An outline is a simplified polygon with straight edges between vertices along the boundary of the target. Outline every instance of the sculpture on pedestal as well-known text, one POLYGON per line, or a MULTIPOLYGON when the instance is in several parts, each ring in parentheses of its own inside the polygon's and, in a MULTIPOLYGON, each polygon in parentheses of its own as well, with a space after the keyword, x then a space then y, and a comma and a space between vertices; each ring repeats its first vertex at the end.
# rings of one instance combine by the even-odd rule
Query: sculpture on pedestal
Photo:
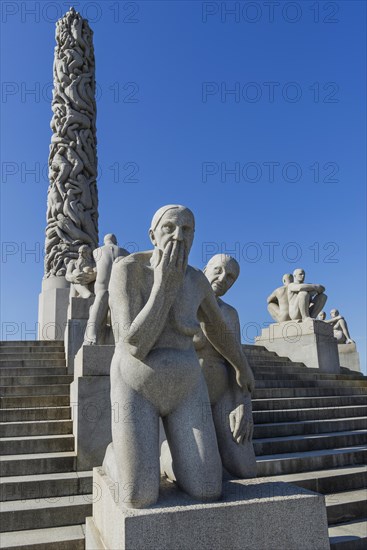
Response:
POLYGON ((338 309, 332 309, 330 312, 331 319, 326 320, 326 314, 323 310, 319 315, 319 319, 327 323, 332 325, 333 329, 334 336, 338 342, 338 344, 352 344, 355 342, 351 339, 347 323, 344 317, 340 315, 338 309))
POLYGON ((303 321, 310 318, 316 318, 323 308, 328 297, 324 294, 325 287, 319 284, 314 284, 304 283, 305 275, 305 271, 298 267, 293 273, 294 282, 289 282, 288 287, 289 313, 291 320, 299 321, 303 321))
POLYGON ((104 238, 104 245, 94 250, 93 255, 96 267, 96 277, 94 287, 94 291, 95 297, 94 302, 90 309, 89 317, 84 339, 84 345, 104 344, 103 331, 107 323, 109 293, 108 292, 108 287, 110 279, 113 262, 119 257, 123 257, 129 255, 128 251, 118 246, 116 238, 114 234, 107 234, 104 238))
POLYGON ((95 263, 90 249, 88 245, 83 245, 79 247, 78 254, 78 258, 75 260, 70 260, 67 267, 66 280, 71 283, 70 292, 70 297, 74 297, 78 296, 87 299, 94 295, 89 285, 96 279, 96 272, 95 263))
POLYGON ((98 245, 98 202, 96 182, 97 174, 96 132, 95 77, 95 64, 92 38, 93 34, 87 22, 71 7, 62 19, 57 22, 54 64, 54 85, 52 106, 53 114, 51 125, 53 132, 50 148, 49 163, 49 185, 47 203, 47 221, 45 245, 45 278, 53 276, 65 276, 68 262, 77 257, 80 245, 87 244, 93 249, 98 245))
POLYGON ((120 422, 112 422, 112 443, 107 449, 103 467, 112 480, 117 483, 120 497, 127 507, 141 508, 157 502, 160 476, 159 459, 159 417, 162 418, 173 460, 178 486, 191 496, 200 500, 214 500, 220 497, 222 486, 222 466, 212 417, 203 415, 203 409, 209 402, 207 386, 194 348, 193 337, 202 329, 209 340, 233 368, 237 384, 246 394, 253 389, 254 378, 237 338, 228 326, 208 281, 202 272, 188 265, 188 256, 193 241, 195 225, 193 213, 187 208, 179 205, 168 205, 158 210, 153 218, 149 234, 154 247, 153 251, 132 254, 125 258, 118 258, 113 265, 109 289, 111 312, 116 344, 115 352, 111 365, 111 402, 119 406, 120 422), (223 339, 223 327, 228 331, 223 339))
POLYGON ((279 323, 290 320, 289 311, 288 290, 288 286, 293 280, 293 274, 284 274, 282 279, 283 283, 283 286, 278 288, 273 291, 271 295, 267 298, 268 308, 269 313, 274 320, 279 323))

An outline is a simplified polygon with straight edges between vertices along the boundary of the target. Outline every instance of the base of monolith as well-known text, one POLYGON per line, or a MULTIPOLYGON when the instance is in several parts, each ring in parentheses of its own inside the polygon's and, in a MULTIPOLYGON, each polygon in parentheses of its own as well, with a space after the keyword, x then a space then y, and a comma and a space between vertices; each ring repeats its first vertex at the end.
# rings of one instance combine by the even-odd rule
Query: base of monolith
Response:
POLYGON ((360 360, 358 351, 355 342, 350 344, 338 344, 338 348, 339 356, 340 366, 357 372, 361 372, 360 365, 360 360))
POLYGON ((330 373, 340 373, 338 349, 337 342, 333 335, 333 330, 331 326, 321 321, 313 319, 309 319, 302 322, 292 321, 288 321, 281 323, 275 323, 262 330, 261 335, 255 339, 255 345, 259 345, 263 346, 270 351, 277 353, 278 355, 287 357, 294 362, 303 362, 307 367, 330 373))
POLYGON ((50 277, 42 280, 42 290, 39 296, 38 323, 38 340, 63 340, 67 319, 67 313, 69 301, 70 283, 66 281, 65 277, 50 277))
POLYGON ((272 550, 277 547, 286 550, 328 550, 329 546, 326 510, 323 496, 286 483, 269 483, 259 480, 228 481, 223 484, 223 497, 220 502, 210 503, 201 503, 192 499, 177 489, 175 484, 162 480, 160 496, 157 504, 145 509, 135 509, 127 508, 119 497, 116 484, 105 474, 102 468, 95 468, 93 472, 93 517, 86 520, 86 550, 101 550, 107 548, 118 550, 126 549, 143 550, 151 549, 168 550, 220 550, 227 548, 234 550, 272 550))
POLYGON ((97 345, 89 346, 83 345, 75 357, 74 372, 74 379, 70 388, 70 398, 72 410, 73 432, 75 438, 76 464, 77 471, 86 471, 102 464, 106 449, 112 439, 111 430, 111 419, 117 421, 118 417, 118 410, 111 409, 110 390, 110 366, 115 347, 111 345, 97 345))

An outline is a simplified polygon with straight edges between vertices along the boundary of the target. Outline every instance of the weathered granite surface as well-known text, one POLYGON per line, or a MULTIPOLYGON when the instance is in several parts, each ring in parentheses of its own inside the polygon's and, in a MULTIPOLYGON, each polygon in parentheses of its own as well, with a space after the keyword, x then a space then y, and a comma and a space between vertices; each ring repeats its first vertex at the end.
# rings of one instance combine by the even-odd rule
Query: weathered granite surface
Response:
POLYGON ((268 483, 256 480, 232 481, 223 484, 223 499, 219 502, 207 503, 195 501, 177 489, 174 484, 162 483, 158 503, 143 510, 132 509, 125 506, 117 485, 99 468, 95 468, 93 474, 93 518, 87 518, 86 527, 86 550, 101 550, 107 548, 117 550, 124 549, 145 550, 149 549, 172 550, 222 550, 226 548, 233 550, 273 550, 277 548, 284 550, 329 550, 326 510, 323 496, 286 483, 268 483))

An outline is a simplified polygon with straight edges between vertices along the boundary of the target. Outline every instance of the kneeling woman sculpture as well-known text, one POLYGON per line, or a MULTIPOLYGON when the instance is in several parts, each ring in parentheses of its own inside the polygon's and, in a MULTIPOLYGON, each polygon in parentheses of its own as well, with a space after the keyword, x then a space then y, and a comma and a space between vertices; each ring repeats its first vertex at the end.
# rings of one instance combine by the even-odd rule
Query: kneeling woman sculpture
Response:
POLYGON ((103 467, 107 474, 118 484, 119 500, 129 507, 142 508, 155 503, 158 499, 160 476, 159 451, 159 418, 162 418, 175 469, 176 480, 180 488, 194 498, 200 500, 215 500, 220 497, 222 485, 222 468, 212 416, 208 414, 209 397, 206 383, 194 348, 193 337, 202 328, 208 339, 233 367, 238 385, 244 392, 251 391, 254 383, 253 375, 236 337, 228 330, 214 294, 207 279, 201 271, 187 265, 194 234, 194 216, 188 208, 178 205, 168 205, 158 210, 153 218, 149 234, 155 249, 151 251, 132 254, 125 258, 118 258, 113 266, 109 290, 111 311, 116 347, 111 366, 111 400, 115 411, 118 404, 118 415, 112 422, 112 442, 107 449, 103 467))

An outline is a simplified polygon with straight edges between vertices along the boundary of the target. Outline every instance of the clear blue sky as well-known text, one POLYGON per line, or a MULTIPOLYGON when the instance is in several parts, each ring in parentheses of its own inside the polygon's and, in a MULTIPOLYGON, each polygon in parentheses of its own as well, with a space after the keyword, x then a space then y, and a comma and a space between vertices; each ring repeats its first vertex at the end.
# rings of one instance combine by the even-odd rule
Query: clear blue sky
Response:
MULTIPOLYGON (((282 274, 304 266, 308 282, 324 283, 329 297, 325 311, 337 307, 345 316, 365 363, 365 189, 366 3, 357 1, 317 2, 276 2, 271 9, 265 1, 246 2, 156 1, 122 2, 75 2, 75 8, 88 18, 95 34, 95 49, 99 90, 97 123, 98 129, 100 238, 107 232, 115 232, 121 245, 133 250, 150 248, 147 232, 152 214, 162 205, 173 202, 188 205, 196 214, 197 228, 190 263, 201 268, 212 252, 234 252, 241 264, 241 276, 227 297, 240 313, 244 341, 252 340, 259 328, 270 321, 266 308, 266 296, 281 283, 282 274)), ((55 20, 70 7, 66 2, 2 2, 2 103, 1 193, 2 203, 2 340, 15 330, 14 338, 31 337, 37 319, 38 295, 41 289, 47 185, 46 168, 51 131, 49 127, 55 20)))

